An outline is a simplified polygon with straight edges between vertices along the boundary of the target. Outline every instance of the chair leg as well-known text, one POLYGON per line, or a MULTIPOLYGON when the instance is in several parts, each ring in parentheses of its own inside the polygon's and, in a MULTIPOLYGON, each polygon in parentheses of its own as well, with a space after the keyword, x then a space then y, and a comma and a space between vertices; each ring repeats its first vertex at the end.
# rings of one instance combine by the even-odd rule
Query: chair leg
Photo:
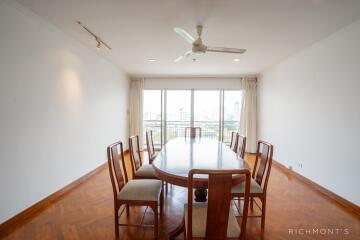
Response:
POLYGON ((126 213, 128 217, 129 215, 129 210, 130 212, 129 207, 129 206, 130 205, 126 204, 126 213))
POLYGON ((266 204, 266 198, 260 198, 262 203, 262 208, 261 223, 261 229, 263 230, 265 226, 265 220, 266 204))
POLYGON ((185 221, 184 216, 181 223, 176 229, 175 229, 170 232, 169 233, 169 240, 174 240, 182 231, 184 234, 184 239, 186 239, 185 226, 185 221))
POLYGON ((166 194, 168 194, 168 184, 169 183, 165 182, 166 194))
POLYGON ((119 218, 118 214, 119 206, 115 206, 114 209, 115 226, 115 239, 119 239, 119 218))
POLYGON ((151 206, 152 209, 154 213, 154 230, 155 238, 159 237, 158 236, 158 220, 159 216, 158 215, 158 211, 157 204, 154 205, 156 206, 151 206))
POLYGON ((164 201, 164 192, 162 188, 160 198, 160 215, 163 215, 163 211, 164 201))
POLYGON ((250 209, 253 210, 253 204, 254 198, 252 197, 250 197, 250 209))

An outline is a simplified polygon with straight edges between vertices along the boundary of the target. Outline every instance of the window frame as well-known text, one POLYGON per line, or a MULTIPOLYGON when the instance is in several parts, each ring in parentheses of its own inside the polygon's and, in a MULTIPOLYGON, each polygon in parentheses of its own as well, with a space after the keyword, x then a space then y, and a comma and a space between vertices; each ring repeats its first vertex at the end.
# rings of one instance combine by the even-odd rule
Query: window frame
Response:
MULTIPOLYGON (((143 91, 152 90, 157 90, 161 92, 161 111, 160 130, 161 140, 160 146, 162 147, 167 141, 167 91, 191 91, 190 97, 191 95, 190 106, 190 126, 194 127, 194 91, 219 91, 219 136, 218 140, 224 142, 224 127, 225 119, 224 121, 225 109, 224 105, 225 103, 225 95, 226 91, 238 91, 242 92, 242 89, 227 89, 197 88, 188 89, 186 88, 147 88, 143 91)), ((240 122, 241 116, 239 119, 239 124, 240 122)))

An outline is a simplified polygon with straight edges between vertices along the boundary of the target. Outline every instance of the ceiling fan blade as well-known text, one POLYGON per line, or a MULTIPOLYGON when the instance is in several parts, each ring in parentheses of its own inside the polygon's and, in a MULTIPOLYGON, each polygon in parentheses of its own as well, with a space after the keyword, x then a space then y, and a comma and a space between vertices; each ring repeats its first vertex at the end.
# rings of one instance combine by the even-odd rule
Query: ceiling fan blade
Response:
POLYGON ((183 29, 181 28, 176 28, 178 27, 174 28, 174 31, 183 38, 189 43, 191 44, 195 41, 194 37, 193 37, 187 32, 183 29))
POLYGON ((180 56, 174 60, 174 62, 178 62, 182 60, 184 57, 182 54, 181 56, 180 56))
POLYGON ((242 54, 246 52, 246 49, 229 48, 219 47, 209 47, 211 46, 207 47, 207 51, 211 52, 215 52, 230 53, 242 54))
POLYGON ((175 59, 174 62, 178 62, 182 60, 192 54, 193 53, 191 50, 187 52, 175 59))

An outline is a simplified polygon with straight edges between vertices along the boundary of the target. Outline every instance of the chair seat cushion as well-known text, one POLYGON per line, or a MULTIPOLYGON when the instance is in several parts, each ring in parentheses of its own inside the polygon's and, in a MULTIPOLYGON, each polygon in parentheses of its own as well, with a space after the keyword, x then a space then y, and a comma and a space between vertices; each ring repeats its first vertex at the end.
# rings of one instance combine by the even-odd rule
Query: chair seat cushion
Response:
MULTIPOLYGON (((251 179, 250 188, 250 193, 261 193, 263 192, 261 186, 253 179, 251 179)), ((232 193, 244 193, 245 191, 245 181, 232 187, 232 193)))
MULTIPOLYGON (((193 203, 192 222, 192 233, 193 237, 204 238, 205 238, 206 232, 207 210, 207 203, 193 203)), ((227 234, 228 239, 229 238, 239 238, 240 234, 240 228, 233 211, 230 207, 229 216, 227 234)), ((184 208, 185 214, 185 229, 187 232, 188 212, 188 204, 185 204, 184 208)))
POLYGON ((135 176, 139 177, 150 178, 157 178, 155 174, 155 171, 152 165, 144 165, 146 164, 142 165, 135 173, 135 176))
POLYGON ((130 200, 151 201, 159 201, 162 187, 162 183, 160 180, 152 179, 134 179, 136 180, 132 180, 128 181, 118 194, 117 197, 120 200, 130 200))

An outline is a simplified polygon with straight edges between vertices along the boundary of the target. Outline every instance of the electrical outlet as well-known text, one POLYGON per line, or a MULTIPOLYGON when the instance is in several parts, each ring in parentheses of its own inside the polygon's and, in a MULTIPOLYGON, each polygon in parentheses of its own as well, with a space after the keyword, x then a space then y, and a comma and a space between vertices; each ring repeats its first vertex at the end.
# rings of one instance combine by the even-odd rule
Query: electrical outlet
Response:
POLYGON ((301 168, 303 167, 302 163, 298 163, 298 167, 301 168))

